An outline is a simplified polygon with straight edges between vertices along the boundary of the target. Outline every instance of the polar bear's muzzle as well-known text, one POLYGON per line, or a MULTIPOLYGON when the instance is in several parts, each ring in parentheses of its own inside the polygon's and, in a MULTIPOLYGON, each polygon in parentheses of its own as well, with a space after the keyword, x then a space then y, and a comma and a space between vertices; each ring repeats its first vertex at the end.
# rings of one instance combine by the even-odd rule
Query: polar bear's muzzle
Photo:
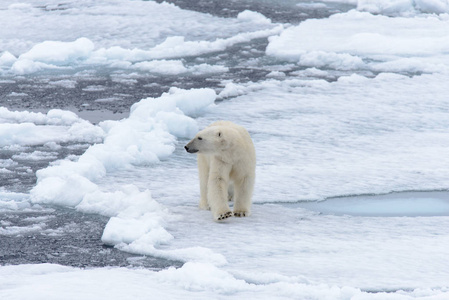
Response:
POLYGON ((190 153, 195 153, 199 151, 198 149, 193 149, 188 147, 188 145, 187 145, 184 147, 187 152, 190 153))

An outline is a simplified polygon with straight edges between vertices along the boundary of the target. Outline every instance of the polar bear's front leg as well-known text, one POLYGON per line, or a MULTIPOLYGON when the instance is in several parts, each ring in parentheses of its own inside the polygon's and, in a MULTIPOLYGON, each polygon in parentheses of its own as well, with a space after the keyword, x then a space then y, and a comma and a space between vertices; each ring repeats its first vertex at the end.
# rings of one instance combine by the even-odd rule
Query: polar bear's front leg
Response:
POLYGON ((204 155, 200 154, 199 153, 197 158, 198 164, 199 177, 200 185, 200 197, 199 208, 202 209, 207 210, 210 208, 208 203, 207 196, 207 188, 210 169, 210 165, 208 157, 204 155))
POLYGON ((251 203, 251 199, 254 187, 254 180, 250 177, 245 177, 242 179, 234 182, 235 187, 235 191, 234 207, 233 212, 235 217, 244 217, 250 215, 251 203))
POLYGON ((223 162, 217 160, 213 160, 210 165, 210 171, 208 180, 207 191, 207 199, 215 220, 218 221, 223 220, 232 216, 232 213, 229 207, 228 200, 228 194, 229 176, 232 166, 223 162))

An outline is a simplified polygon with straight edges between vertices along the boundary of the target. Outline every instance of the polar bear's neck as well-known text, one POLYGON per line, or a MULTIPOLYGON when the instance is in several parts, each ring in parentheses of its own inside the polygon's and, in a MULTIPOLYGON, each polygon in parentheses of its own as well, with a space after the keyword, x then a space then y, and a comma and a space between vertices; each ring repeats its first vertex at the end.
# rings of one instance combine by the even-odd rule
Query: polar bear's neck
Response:
POLYGON ((234 151, 229 151, 229 149, 225 150, 220 152, 222 153, 214 154, 215 158, 225 163, 230 164, 235 164, 236 162, 236 157, 234 151))

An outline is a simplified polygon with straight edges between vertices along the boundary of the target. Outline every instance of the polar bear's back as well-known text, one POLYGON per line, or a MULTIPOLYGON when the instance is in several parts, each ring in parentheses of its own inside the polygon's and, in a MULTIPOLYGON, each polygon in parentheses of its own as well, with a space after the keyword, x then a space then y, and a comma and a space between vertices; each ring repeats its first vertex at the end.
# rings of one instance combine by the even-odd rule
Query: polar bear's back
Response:
POLYGON ((246 132, 246 129, 245 128, 230 121, 229 121, 219 120, 221 121, 217 121, 212 123, 207 127, 220 126, 224 126, 237 128, 241 128, 245 130, 246 132))

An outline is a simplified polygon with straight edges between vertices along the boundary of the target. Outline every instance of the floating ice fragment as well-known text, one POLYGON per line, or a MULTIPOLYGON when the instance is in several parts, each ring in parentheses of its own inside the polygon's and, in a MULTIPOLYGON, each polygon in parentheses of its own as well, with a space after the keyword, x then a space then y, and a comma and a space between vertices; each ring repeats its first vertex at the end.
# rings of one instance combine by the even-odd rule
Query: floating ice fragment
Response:
POLYGON ((75 80, 69 80, 65 79, 67 80, 63 80, 53 81, 49 82, 49 85, 53 86, 66 88, 71 89, 75 88, 77 83, 75 80))
POLYGON ((0 67, 3 66, 8 66, 8 67, 12 66, 17 59, 14 55, 7 51, 4 51, 0 57, 0 67))
POLYGON ((151 61, 147 61, 134 64, 132 67, 139 70, 168 75, 174 75, 183 73, 187 72, 187 68, 184 65, 180 60, 155 60, 151 61))
POLYGON ((81 59, 86 59, 92 52, 94 48, 93 42, 86 38, 80 38, 73 42, 47 41, 37 44, 29 51, 19 56, 19 60, 27 59, 27 60, 52 64, 65 64, 81 59))
POLYGON ((17 160, 40 161, 38 160, 53 160, 57 159, 58 153, 56 152, 47 152, 39 151, 35 151, 31 153, 25 153, 25 152, 18 154, 12 156, 12 159, 17 160))
POLYGON ((55 176, 44 178, 39 181, 39 184, 34 187, 31 193, 31 200, 34 202, 56 204, 61 204, 73 207, 79 204, 85 194, 89 192, 92 192, 98 189, 97 185, 96 185, 86 178, 77 174, 73 174, 63 178, 55 176))
POLYGON ((263 14, 256 12, 248 10, 246 10, 244 11, 239 13, 237 17, 240 20, 244 20, 249 21, 260 24, 271 24, 271 20, 264 16, 263 14))

